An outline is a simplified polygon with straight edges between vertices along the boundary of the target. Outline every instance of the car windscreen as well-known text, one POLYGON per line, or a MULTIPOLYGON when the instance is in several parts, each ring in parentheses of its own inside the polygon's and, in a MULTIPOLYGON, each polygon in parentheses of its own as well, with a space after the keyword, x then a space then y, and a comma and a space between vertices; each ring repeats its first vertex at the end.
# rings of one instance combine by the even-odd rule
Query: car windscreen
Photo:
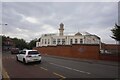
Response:
POLYGON ((36 51, 29 51, 28 54, 31 55, 40 54, 36 51))

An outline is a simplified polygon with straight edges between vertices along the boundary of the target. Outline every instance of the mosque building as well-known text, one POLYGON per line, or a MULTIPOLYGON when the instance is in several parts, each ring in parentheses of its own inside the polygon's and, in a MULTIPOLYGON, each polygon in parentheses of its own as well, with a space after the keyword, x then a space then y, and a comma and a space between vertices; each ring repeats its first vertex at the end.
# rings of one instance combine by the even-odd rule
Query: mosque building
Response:
POLYGON ((39 41, 37 42, 36 43, 36 47, 49 46, 65 45, 80 44, 100 44, 101 42, 100 37, 99 37, 96 35, 90 34, 86 32, 86 34, 82 34, 79 32, 75 33, 77 34, 71 35, 64 35, 64 25, 62 22, 60 25, 59 31, 59 35, 55 34, 44 34, 41 36, 39 41))

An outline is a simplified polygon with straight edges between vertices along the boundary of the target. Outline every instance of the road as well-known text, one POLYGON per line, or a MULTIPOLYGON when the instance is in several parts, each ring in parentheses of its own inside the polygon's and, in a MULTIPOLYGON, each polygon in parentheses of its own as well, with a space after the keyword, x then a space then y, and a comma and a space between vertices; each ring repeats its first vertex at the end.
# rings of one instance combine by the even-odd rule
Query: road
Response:
POLYGON ((118 66, 112 65, 101 64, 94 62, 87 62, 86 60, 86 62, 74 60, 60 58, 48 56, 42 56, 42 62, 40 63, 31 63, 26 65, 21 62, 17 62, 16 59, 15 55, 11 55, 10 53, 3 53, 2 62, 3 60, 3 66, 6 71, 6 72, 10 79, 11 78, 50 78, 49 80, 53 78, 57 79, 72 78, 118 78, 118 66))

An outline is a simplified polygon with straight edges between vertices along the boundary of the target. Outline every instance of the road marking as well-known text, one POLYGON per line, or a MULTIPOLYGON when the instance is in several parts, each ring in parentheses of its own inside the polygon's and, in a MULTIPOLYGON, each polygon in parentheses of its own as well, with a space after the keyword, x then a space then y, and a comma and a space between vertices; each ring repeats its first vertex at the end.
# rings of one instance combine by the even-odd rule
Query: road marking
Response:
POLYGON ((72 70, 72 68, 67 67, 63 66, 62 67, 72 70))
POLYGON ((8 78, 6 79, 9 80, 10 79, 7 72, 6 72, 4 68, 3 67, 2 72, 3 76, 2 74, 3 78, 6 78, 4 79, 8 78))
POLYGON ((54 72, 52 73, 62 78, 67 78, 57 73, 54 72))
POLYGON ((90 73, 85 71, 81 71, 76 69, 72 69, 75 71, 88 74, 92 74, 90 73))
POLYGON ((49 69, 47 69, 43 67, 39 67, 42 69, 47 71, 49 69))
POLYGON ((71 70, 72 70, 83 73, 87 74, 91 74, 91 73, 84 71, 79 70, 68 67, 60 65, 53 63, 48 63, 50 64, 61 67, 71 70))

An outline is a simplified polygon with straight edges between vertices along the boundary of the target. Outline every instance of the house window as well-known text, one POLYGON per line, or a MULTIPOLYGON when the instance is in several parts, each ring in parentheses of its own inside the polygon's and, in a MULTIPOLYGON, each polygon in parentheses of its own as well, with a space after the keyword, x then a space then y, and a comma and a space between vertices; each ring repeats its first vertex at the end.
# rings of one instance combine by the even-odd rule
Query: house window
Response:
POLYGON ((53 44, 56 44, 56 39, 53 39, 53 44))
POLYGON ((46 38, 45 40, 45 45, 46 43, 46 38))
POLYGON ((48 38, 48 44, 50 44, 50 40, 48 38))
POLYGON ((60 39, 57 39, 57 43, 60 44, 60 39))
POLYGON ((76 40, 78 39, 75 39, 75 43, 76 45, 78 41, 76 40))
POLYGON ((65 42, 65 39, 62 39, 62 43, 64 46, 65 42))
POLYGON ((80 44, 83 44, 83 39, 80 39, 80 44))
POLYGON ((70 39, 70 44, 74 43, 73 42, 73 39, 70 39))

